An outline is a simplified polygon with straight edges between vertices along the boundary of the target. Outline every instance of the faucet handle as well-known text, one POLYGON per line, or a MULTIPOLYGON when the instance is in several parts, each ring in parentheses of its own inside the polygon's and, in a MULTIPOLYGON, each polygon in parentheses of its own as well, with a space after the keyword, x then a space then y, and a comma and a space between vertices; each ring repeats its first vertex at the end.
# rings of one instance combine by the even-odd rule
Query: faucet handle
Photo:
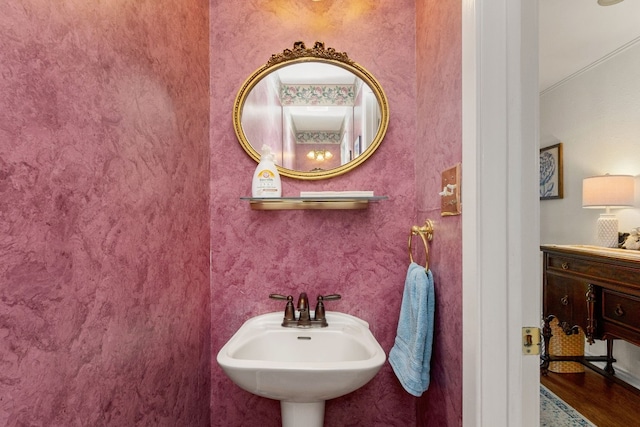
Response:
POLYGON ((291 299, 291 301, 293 300, 293 296, 292 295, 286 296, 281 294, 271 293, 273 294, 269 294, 269 298, 272 299, 283 300, 287 300, 291 299))
POLYGON ((337 300, 341 298, 341 295, 337 294, 331 294, 325 296, 319 295, 317 298, 317 303, 316 308, 314 314, 314 320, 322 321, 326 324, 325 312, 325 308, 323 302, 325 300, 337 300))
POLYGON ((279 294, 270 294, 269 297, 270 299, 285 300, 287 301, 285 309, 284 317, 284 321, 290 321, 295 320, 295 311, 293 305, 293 296, 291 295, 286 296, 279 294))

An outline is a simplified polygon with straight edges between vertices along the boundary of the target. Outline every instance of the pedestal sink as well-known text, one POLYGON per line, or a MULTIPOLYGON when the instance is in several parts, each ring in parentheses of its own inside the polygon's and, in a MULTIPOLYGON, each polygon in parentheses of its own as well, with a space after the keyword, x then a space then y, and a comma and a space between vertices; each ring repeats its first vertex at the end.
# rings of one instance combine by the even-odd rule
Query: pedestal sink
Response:
POLYGON ((309 427, 323 427, 325 401, 350 393, 368 383, 377 373, 387 358, 384 351, 370 331, 368 323, 361 319, 344 313, 328 311, 326 315, 328 326, 321 328, 286 328, 282 326, 283 312, 268 313, 254 317, 245 322, 217 354, 217 362, 233 382, 245 390, 257 395, 281 401, 282 427, 304 426, 309 427))

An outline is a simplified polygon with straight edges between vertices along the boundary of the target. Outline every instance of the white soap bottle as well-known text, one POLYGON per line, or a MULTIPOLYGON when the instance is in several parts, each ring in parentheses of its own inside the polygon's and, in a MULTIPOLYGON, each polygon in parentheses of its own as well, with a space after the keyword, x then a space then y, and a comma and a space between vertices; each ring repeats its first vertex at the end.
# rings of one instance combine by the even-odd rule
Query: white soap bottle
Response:
POLYGON ((270 148, 267 144, 262 147, 262 152, 260 161, 254 173, 252 183, 252 197, 261 198, 270 198, 281 197, 282 192, 281 183, 281 179, 276 166, 274 162, 274 158, 270 148))

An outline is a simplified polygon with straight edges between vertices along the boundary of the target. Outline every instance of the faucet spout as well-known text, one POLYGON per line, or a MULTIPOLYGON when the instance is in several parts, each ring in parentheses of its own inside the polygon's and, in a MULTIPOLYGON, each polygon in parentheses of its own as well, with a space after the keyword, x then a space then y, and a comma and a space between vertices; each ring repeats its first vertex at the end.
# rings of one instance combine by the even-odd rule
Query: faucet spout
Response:
POLYGON ((309 310, 309 305, 308 298, 306 292, 302 292, 299 297, 297 304, 297 309, 300 311, 305 309, 309 310))
POLYGON ((298 326, 305 326, 310 325, 311 318, 310 315, 308 298, 306 292, 302 292, 299 297, 297 309, 298 309, 299 313, 298 326))

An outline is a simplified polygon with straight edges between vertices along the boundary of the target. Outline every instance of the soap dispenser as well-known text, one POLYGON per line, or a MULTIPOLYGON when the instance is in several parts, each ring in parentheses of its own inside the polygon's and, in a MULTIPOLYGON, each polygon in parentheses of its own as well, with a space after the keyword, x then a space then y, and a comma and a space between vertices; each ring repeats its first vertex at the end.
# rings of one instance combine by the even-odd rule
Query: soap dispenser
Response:
POLYGON ((252 183, 252 197, 261 198, 272 198, 281 197, 282 192, 280 175, 274 162, 274 157, 270 147, 267 145, 262 146, 262 152, 260 161, 254 173, 252 183))

